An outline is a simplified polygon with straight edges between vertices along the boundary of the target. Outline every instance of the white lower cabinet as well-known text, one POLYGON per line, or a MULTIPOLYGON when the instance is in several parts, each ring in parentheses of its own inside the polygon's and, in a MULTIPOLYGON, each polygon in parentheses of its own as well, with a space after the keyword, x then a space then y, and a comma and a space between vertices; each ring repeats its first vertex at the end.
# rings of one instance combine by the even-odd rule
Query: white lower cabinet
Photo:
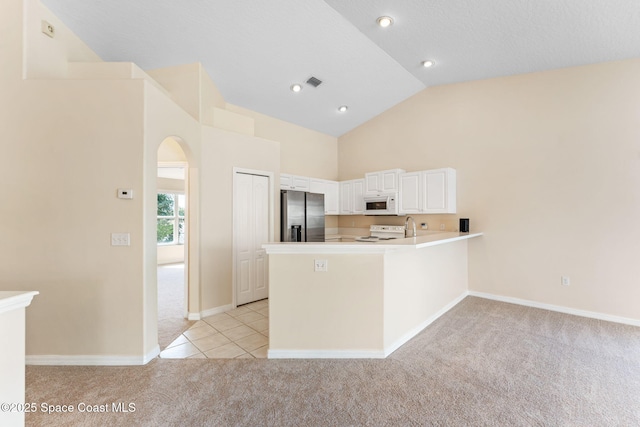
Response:
POLYGON ((447 213, 456 213, 456 169, 448 168, 439 169, 416 172, 412 172, 401 174, 399 180, 399 210, 401 214, 411 214, 422 213, 426 214, 447 213))
POLYGON ((339 183, 336 181, 324 180, 322 179, 310 178, 309 191, 312 193, 317 193, 325 195, 324 203, 325 215, 339 215, 340 211, 339 187, 339 183))
POLYGON ((364 179, 354 179, 356 180, 340 181, 340 215, 359 215, 364 214, 364 179))

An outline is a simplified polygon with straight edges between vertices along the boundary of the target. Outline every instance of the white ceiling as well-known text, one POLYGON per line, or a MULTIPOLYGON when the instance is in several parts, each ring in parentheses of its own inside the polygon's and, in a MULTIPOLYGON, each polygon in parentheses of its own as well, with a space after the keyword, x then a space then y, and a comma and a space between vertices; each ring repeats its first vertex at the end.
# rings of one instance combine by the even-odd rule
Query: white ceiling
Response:
POLYGON ((192 0, 187 2, 172 0, 41 0, 105 61, 132 61, 146 70, 196 62, 202 63, 227 102, 335 136, 343 134, 425 88, 430 86, 547 70, 607 61, 640 57, 640 1, 636 0, 216 0, 192 0), (384 30, 375 24, 380 15, 393 16, 395 23, 384 30), (312 75, 324 82, 317 89, 304 83, 312 75), (303 83, 304 90, 295 95, 288 89, 295 82, 303 83), (425 58, 436 61, 436 67, 425 69, 420 64, 425 58), (346 114, 336 111, 341 104, 350 106, 346 114))

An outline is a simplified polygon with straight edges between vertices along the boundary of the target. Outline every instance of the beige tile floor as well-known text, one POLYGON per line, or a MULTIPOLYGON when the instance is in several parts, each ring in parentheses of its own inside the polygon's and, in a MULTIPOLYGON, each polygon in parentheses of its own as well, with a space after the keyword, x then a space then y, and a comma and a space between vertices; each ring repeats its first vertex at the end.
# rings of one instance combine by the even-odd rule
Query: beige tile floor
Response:
POLYGON ((204 318, 193 325, 159 354, 161 358, 181 359, 186 358, 266 358, 268 346, 269 312, 268 300, 263 300, 244 305, 230 311, 204 318))

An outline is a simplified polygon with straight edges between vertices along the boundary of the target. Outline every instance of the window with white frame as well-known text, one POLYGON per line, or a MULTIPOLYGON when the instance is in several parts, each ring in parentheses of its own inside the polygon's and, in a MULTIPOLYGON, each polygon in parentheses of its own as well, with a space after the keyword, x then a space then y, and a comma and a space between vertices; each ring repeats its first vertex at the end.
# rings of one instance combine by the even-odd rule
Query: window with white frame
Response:
POLYGON ((184 194, 176 192, 159 192, 157 196, 157 242, 159 245, 184 244, 185 232, 185 213, 186 199, 184 194))

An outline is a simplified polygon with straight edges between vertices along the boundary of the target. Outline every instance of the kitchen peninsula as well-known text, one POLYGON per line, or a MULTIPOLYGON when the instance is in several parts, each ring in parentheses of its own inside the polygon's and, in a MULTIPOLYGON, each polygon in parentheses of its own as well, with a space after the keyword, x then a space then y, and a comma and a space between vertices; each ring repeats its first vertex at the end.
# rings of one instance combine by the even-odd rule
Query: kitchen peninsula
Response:
POLYGON ((381 242, 268 243, 263 246, 269 256, 269 301, 270 307, 269 358, 382 358, 386 357, 463 299, 468 291, 467 240, 481 235, 481 233, 438 232, 420 236, 381 242))

